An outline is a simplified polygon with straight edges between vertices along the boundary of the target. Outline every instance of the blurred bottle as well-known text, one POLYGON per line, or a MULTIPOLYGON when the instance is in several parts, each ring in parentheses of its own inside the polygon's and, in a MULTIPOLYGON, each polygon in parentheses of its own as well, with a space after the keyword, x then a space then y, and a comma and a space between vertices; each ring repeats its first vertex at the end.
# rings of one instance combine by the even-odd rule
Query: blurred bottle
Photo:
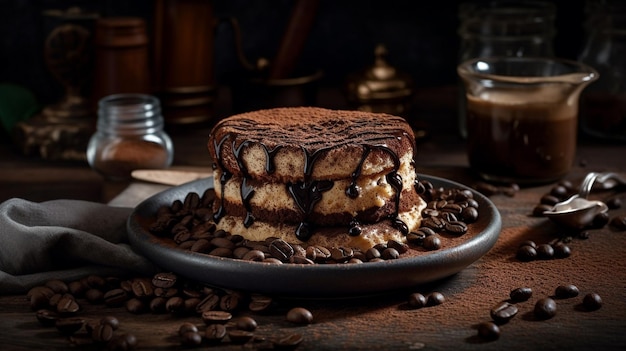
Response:
POLYGON ((110 95, 124 93, 147 94, 151 93, 151 85, 148 37, 145 20, 137 17, 111 17, 98 19, 96 27, 95 47, 95 66, 93 94, 92 99, 94 104, 104 97, 110 95))
MULTIPOLYGON (((541 1, 515 1, 501 0, 486 3, 482 2, 470 2, 460 4, 458 8, 459 27, 458 32, 460 42, 459 63, 473 58, 502 56, 509 57, 554 57, 553 41, 555 30, 555 23, 556 9, 553 3, 541 1)), ((459 84, 459 131, 462 137, 467 137, 465 109, 466 100, 464 86, 459 84)))
POLYGON ((626 3, 621 1, 588 1, 585 10, 585 38, 583 47, 578 60, 595 68, 600 74, 599 80, 588 88, 581 97, 580 130, 588 136, 613 141, 626 141, 626 3))

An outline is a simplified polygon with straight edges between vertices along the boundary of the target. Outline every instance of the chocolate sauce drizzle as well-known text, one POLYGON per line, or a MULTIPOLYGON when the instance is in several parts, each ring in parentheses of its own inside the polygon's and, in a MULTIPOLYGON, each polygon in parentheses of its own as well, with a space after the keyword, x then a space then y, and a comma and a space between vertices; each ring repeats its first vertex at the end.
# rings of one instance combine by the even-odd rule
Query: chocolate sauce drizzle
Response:
MULTIPOLYGON (((358 134, 348 133, 352 130, 362 130, 357 121, 353 129, 348 127, 344 141, 324 145, 323 136, 313 141, 305 141, 301 148, 305 156, 305 160, 303 172, 303 181, 291 182, 287 183, 287 190, 294 200, 303 215, 295 233, 296 237, 302 241, 306 241, 312 236, 314 229, 308 220, 315 206, 322 199, 322 194, 333 187, 334 182, 329 180, 311 180, 315 164, 321 155, 335 148, 351 143, 355 140, 362 140, 363 152, 357 167, 351 174, 351 183, 345 191, 347 196, 354 199, 360 195, 360 189, 357 184, 357 179, 361 176, 363 164, 372 150, 380 150, 387 153, 392 157, 394 164, 394 169, 386 175, 386 180, 394 190, 395 212, 388 217, 394 227, 404 234, 408 234, 408 226, 399 217, 401 191, 403 182, 401 177, 397 172, 400 166, 399 157, 389 148, 385 144, 389 137, 376 128, 371 128, 371 122, 362 121, 362 125, 369 125, 369 129, 358 134), (306 145, 317 150, 311 154, 306 145)), ((240 191, 241 198, 247 213, 243 223, 247 227, 251 226, 255 220, 250 203, 255 193, 254 188, 249 182, 250 178, 247 168, 243 161, 243 150, 252 143, 257 143, 262 146, 266 155, 266 172, 270 174, 275 172, 274 158, 282 146, 270 148, 261 140, 250 137, 238 146, 235 145, 235 136, 230 133, 226 133, 219 142, 214 141, 213 145, 222 174, 219 179, 222 189, 233 175, 224 165, 221 159, 224 144, 227 140, 232 139, 232 152, 243 175, 243 179, 240 191)), ((256 121, 247 119, 238 119, 228 127, 237 130, 262 132, 263 128, 258 126, 256 121)), ((356 236, 361 234, 361 223, 354 217, 349 224, 349 235, 356 236)), ((219 207, 214 214, 214 219, 217 223, 225 214, 223 196, 219 207)), ((407 133, 403 130, 396 127, 391 130, 397 138, 408 137, 407 133)), ((389 127, 390 124, 380 123, 380 127, 389 127)), ((267 131, 271 131, 268 126, 267 131)))
POLYGON ((311 236, 313 231, 308 219, 313 210, 315 205, 322 197, 322 193, 331 189, 334 184, 332 181, 325 180, 313 181, 310 180, 313 170, 313 166, 318 158, 322 153, 327 151, 327 149, 319 149, 311 155, 303 146, 302 149, 305 155, 304 174, 304 181, 294 183, 288 182, 287 189, 299 208, 304 213, 304 219, 298 226, 295 234, 298 239, 302 241, 307 241, 311 236))

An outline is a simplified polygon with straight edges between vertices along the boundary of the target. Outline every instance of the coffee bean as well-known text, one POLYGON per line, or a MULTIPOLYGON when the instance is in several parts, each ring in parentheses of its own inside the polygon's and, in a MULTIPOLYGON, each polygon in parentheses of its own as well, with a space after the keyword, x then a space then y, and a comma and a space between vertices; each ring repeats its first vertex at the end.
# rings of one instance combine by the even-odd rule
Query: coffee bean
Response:
POLYGON ((419 293, 413 293, 409 295, 408 301, 408 305, 413 308, 421 308, 425 306, 427 301, 425 296, 423 294, 419 293))
POLYGON ((545 212, 551 210, 553 207, 553 205, 543 204, 537 204, 533 209, 532 215, 536 217, 541 217, 545 216, 544 213, 545 212))
POLYGON ((445 227, 446 232, 451 233, 449 234, 460 235, 465 234, 468 230, 468 225, 461 221, 451 221, 446 223, 444 229, 445 227))
POLYGON ((410 232, 406 237, 407 242, 411 243, 415 245, 422 246, 425 238, 426 238, 426 236, 423 232, 419 231, 415 231, 417 232, 410 232))
POLYGON ((100 320, 100 324, 105 324, 109 325, 114 329, 112 330, 117 330, 119 327, 120 322, 119 321, 117 318, 118 317, 110 316, 105 316, 100 320))
POLYGON ((213 343, 219 342, 226 336, 227 332, 227 331, 226 327, 222 324, 212 324, 207 326, 204 337, 208 342, 213 343))
POLYGON ((60 317, 60 316, 57 312, 47 309, 41 309, 36 312, 36 317, 39 322, 44 326, 54 326, 56 322, 60 317))
POLYGON ((501 325, 506 323, 515 316, 518 312, 518 308, 514 305, 508 302, 504 301, 492 307, 490 311, 490 315, 494 322, 501 325))
POLYGON ((542 298, 536 302, 535 306, 533 311, 536 318, 542 320, 550 319, 556 315, 557 307, 556 303, 553 299, 549 298, 542 298))
POLYGON ((618 197, 613 197, 609 199, 605 202, 605 203, 609 209, 617 209, 621 207, 622 206, 622 202, 620 198, 618 197))
POLYGON ((608 224, 610 220, 610 216, 608 212, 602 212, 595 215, 592 221, 592 227, 595 228, 602 228, 608 224))
POLYGON ((424 240, 422 245, 425 250, 432 251, 437 250, 441 248, 441 240, 439 236, 440 235, 430 235, 423 239, 424 240))
POLYGON ((236 293, 228 293, 220 298, 220 308, 224 311, 232 311, 236 310, 239 306, 239 303, 241 299, 240 295, 236 293))
POLYGON ((583 301, 583 307, 587 310, 592 311, 601 308, 602 304, 602 300, 600 296, 596 293, 589 293, 584 296, 583 301))
POLYGON ((249 341, 255 336, 252 332, 241 330, 232 330, 228 332, 228 335, 231 341, 235 344, 240 344, 238 345, 244 344, 249 341))
POLYGON ((467 223, 475 223, 478 218, 479 214, 477 208, 467 206, 469 207, 464 208, 461 213, 461 218, 467 223))
POLYGON ((540 203, 543 204, 553 206, 556 204, 560 201, 560 199, 553 195, 547 194, 542 197, 541 196, 540 203))
POLYGON ((331 257, 334 260, 338 262, 345 262, 349 260, 349 259, 353 257, 354 252, 351 248, 347 247, 334 247, 330 249, 331 257))
POLYGON ((67 284, 69 293, 76 297, 82 297, 86 291, 88 287, 86 285, 79 281, 72 281, 67 284))
POLYGON ((626 230, 626 215, 622 215, 624 216, 616 216, 611 219, 609 223, 612 227, 618 230, 622 231, 626 230))
POLYGON ((550 194, 558 198, 559 199, 564 199, 569 195, 569 191, 567 187, 561 184, 557 184, 557 185, 553 187, 550 191, 550 194))
POLYGON ((152 296, 154 293, 154 289, 151 280, 146 279, 142 278, 132 280, 131 287, 134 295, 139 298, 144 298, 152 296))
POLYGON ((202 336, 197 332, 187 332, 182 335, 181 336, 181 343, 182 345, 191 347, 201 345, 202 341, 202 336))
POLYGON ((213 293, 210 293, 200 301, 196 307, 196 312, 201 313, 205 311, 210 311, 214 310, 219 306, 220 298, 217 294, 213 293))
POLYGON ((35 311, 39 309, 49 307, 49 301, 55 294, 53 290, 49 288, 44 286, 33 288, 28 292, 27 296, 29 299, 31 309, 35 311))
POLYGON ((409 250, 409 246, 406 244, 402 242, 395 240, 392 239, 387 242, 387 247, 389 248, 393 248, 401 254, 405 253, 409 250))
POLYGON ((101 303, 104 299, 104 292, 94 288, 90 288, 85 292, 85 296, 86 300, 93 304, 101 303))
POLYGON ((70 335, 75 333, 82 328, 85 323, 84 319, 76 317, 72 317, 68 318, 60 318, 56 320, 55 325, 59 332, 65 335, 70 335))
POLYGON ((249 310, 253 312, 262 312, 268 310, 271 306, 273 301, 271 297, 266 296, 262 295, 256 295, 252 296, 248 306, 249 310))
POLYGON ((555 290, 555 297, 563 299, 575 297, 579 295, 579 289, 574 285, 568 284, 570 285, 559 285, 555 290))
POLYGON ((244 316, 239 318, 238 318, 236 322, 236 327, 241 330, 248 331, 254 331, 257 327, 257 321, 252 318, 248 316, 244 316))
POLYGON ((444 229, 446 222, 440 218, 438 217, 429 217, 423 219, 421 225, 424 227, 429 228, 436 232, 439 232, 444 229))
POLYGON ((111 325, 107 324, 100 324, 96 326, 95 326, 91 333, 91 336, 94 341, 99 342, 107 342, 111 340, 113 338, 114 334, 114 330, 111 325))
POLYGON ((132 298, 128 300, 127 300, 125 304, 125 307, 128 312, 135 314, 140 314, 146 311, 148 307, 144 302, 144 301, 137 298, 132 298))
POLYGON ((382 258, 386 260, 390 260, 399 258, 400 257, 400 253, 394 248, 387 248, 382 252, 381 257, 382 258))
POLYGON ((212 324, 216 323, 223 324, 227 322, 232 319, 232 314, 228 312, 224 311, 204 311, 201 316, 201 317, 205 324, 212 324))
POLYGON ((315 262, 306 257, 298 256, 295 255, 291 257, 289 262, 291 263, 298 264, 315 264, 315 262))
POLYGON ((57 293, 53 294, 48 301, 48 306, 55 309, 58 303, 64 295, 57 293))
POLYGON ((529 245, 524 245, 520 247, 519 247, 517 251, 516 256, 520 261, 528 262, 534 260, 537 256, 537 250, 533 247, 529 245))
POLYGON ((103 297, 106 305, 110 307, 119 307, 123 305, 128 298, 128 296, 127 292, 122 289, 118 288, 119 289, 113 289, 106 292, 103 297))
POLYGON ((150 301, 149 306, 150 311, 151 311, 158 314, 167 312, 166 306, 167 302, 168 299, 164 297, 155 297, 150 301))
POLYGON ((50 280, 45 282, 45 286, 49 288, 56 293, 63 294, 68 293, 69 291, 68 285, 64 282, 62 280, 54 279, 55 280, 50 280))
POLYGON ((177 277, 174 273, 164 272, 162 273, 158 273, 153 276, 152 281, 151 281, 154 287, 159 288, 167 289, 171 288, 175 285, 177 281, 177 277))
POLYGON ((483 339, 488 340, 494 340, 498 339, 501 333, 499 326, 492 322, 483 322, 479 324, 477 328, 478 336, 483 339))
POLYGON ((515 302, 519 302, 526 301, 532 297, 532 293, 533 293, 532 289, 527 287, 521 287, 512 290, 509 295, 512 301, 515 302))
POLYGON ((77 312, 80 310, 80 306, 75 299, 71 294, 64 294, 59 300, 56 305, 57 311, 62 314, 72 314, 77 312))
POLYGON ((311 324, 313 321, 313 314, 308 310, 304 308, 300 307, 294 307, 288 311, 286 317, 287 321, 296 324, 311 324))
POLYGON ((176 297, 169 298, 166 302, 165 307, 166 311, 172 313, 176 314, 177 313, 181 313, 186 311, 185 307, 184 300, 183 298, 179 296, 174 296, 176 297))
POLYGON ((443 294, 439 292, 432 292, 426 296, 426 305, 429 306, 434 306, 439 305, 445 302, 445 298, 443 294))
POLYGON ((538 245, 536 250, 537 254, 537 258, 545 260, 548 260, 554 258, 554 251, 553 247, 549 244, 541 244, 539 245, 538 245))
POLYGON ((218 247, 213 249, 207 254, 218 257, 223 257, 228 258, 233 257, 233 251, 230 249, 228 248, 218 247))
POLYGON ((294 255, 294 250, 292 246, 284 240, 280 239, 276 239, 271 242, 269 246, 269 250, 271 255, 276 258, 283 262, 288 262, 290 258, 294 255))
POLYGON ((242 259, 244 260, 251 261, 255 261, 259 262, 264 260, 265 258, 265 254, 262 250, 253 249, 246 253, 242 259))
POLYGON ((285 336, 279 338, 274 341, 274 345, 276 349, 283 350, 292 350, 302 343, 303 339, 303 335, 296 333, 292 333, 285 336))
POLYGON ((189 332, 195 332, 195 333, 199 332, 199 331, 196 325, 192 323, 188 322, 181 324, 178 331, 178 334, 181 336, 186 333, 189 332))
POLYGON ((499 191, 497 187, 488 183, 482 182, 478 182, 480 183, 475 184, 474 189, 486 196, 489 197, 494 195, 498 193, 499 191))
POLYGON ((126 351, 133 350, 137 345, 137 338, 133 334, 125 333, 120 335, 119 335, 112 338, 107 345, 106 349, 109 351, 126 351))
POLYGON ((553 245, 552 244, 554 251, 554 257, 557 258, 567 258, 567 257, 571 256, 571 250, 569 246, 562 243, 558 243, 553 245))

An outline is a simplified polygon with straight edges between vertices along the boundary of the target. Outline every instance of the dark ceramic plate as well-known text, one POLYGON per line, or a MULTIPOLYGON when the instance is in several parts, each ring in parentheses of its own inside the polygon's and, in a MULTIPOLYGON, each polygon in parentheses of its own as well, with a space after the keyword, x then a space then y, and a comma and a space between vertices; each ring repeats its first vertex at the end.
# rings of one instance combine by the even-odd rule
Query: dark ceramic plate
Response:
MULTIPOLYGON (((479 203, 479 220, 471 224, 468 232, 460 237, 443 237, 443 248, 435 251, 421 251, 403 258, 381 262, 357 264, 318 264, 312 265, 263 263, 216 257, 177 248, 170 239, 160 238, 151 234, 147 229, 160 205, 169 205, 176 200, 183 200, 190 191, 201 195, 206 189, 213 187, 213 178, 209 178, 191 182, 166 190, 147 199, 138 205, 129 218, 127 225, 131 245, 161 268, 210 285, 225 288, 261 293, 296 297, 300 296, 335 297, 373 294, 403 288, 411 287, 448 277, 462 270, 488 252, 496 242, 501 229, 501 216, 491 201, 473 190, 475 200, 479 203)), ((468 188, 463 185, 444 179, 421 174, 420 179, 431 181, 435 187, 454 188, 468 188)))

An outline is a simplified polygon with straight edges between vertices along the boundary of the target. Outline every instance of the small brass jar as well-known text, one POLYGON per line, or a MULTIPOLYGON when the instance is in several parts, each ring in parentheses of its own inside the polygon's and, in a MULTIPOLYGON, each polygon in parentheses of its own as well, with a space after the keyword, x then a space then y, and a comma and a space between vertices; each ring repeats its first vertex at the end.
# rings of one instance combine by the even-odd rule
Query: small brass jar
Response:
POLYGON ((385 57, 387 54, 387 50, 384 45, 380 44, 375 47, 375 60, 374 65, 367 68, 363 71, 348 78, 347 87, 347 95, 349 103, 356 109, 369 112, 384 113, 407 117, 409 111, 411 106, 411 99, 413 95, 413 83, 412 79, 408 74, 399 71, 388 63, 385 57))

